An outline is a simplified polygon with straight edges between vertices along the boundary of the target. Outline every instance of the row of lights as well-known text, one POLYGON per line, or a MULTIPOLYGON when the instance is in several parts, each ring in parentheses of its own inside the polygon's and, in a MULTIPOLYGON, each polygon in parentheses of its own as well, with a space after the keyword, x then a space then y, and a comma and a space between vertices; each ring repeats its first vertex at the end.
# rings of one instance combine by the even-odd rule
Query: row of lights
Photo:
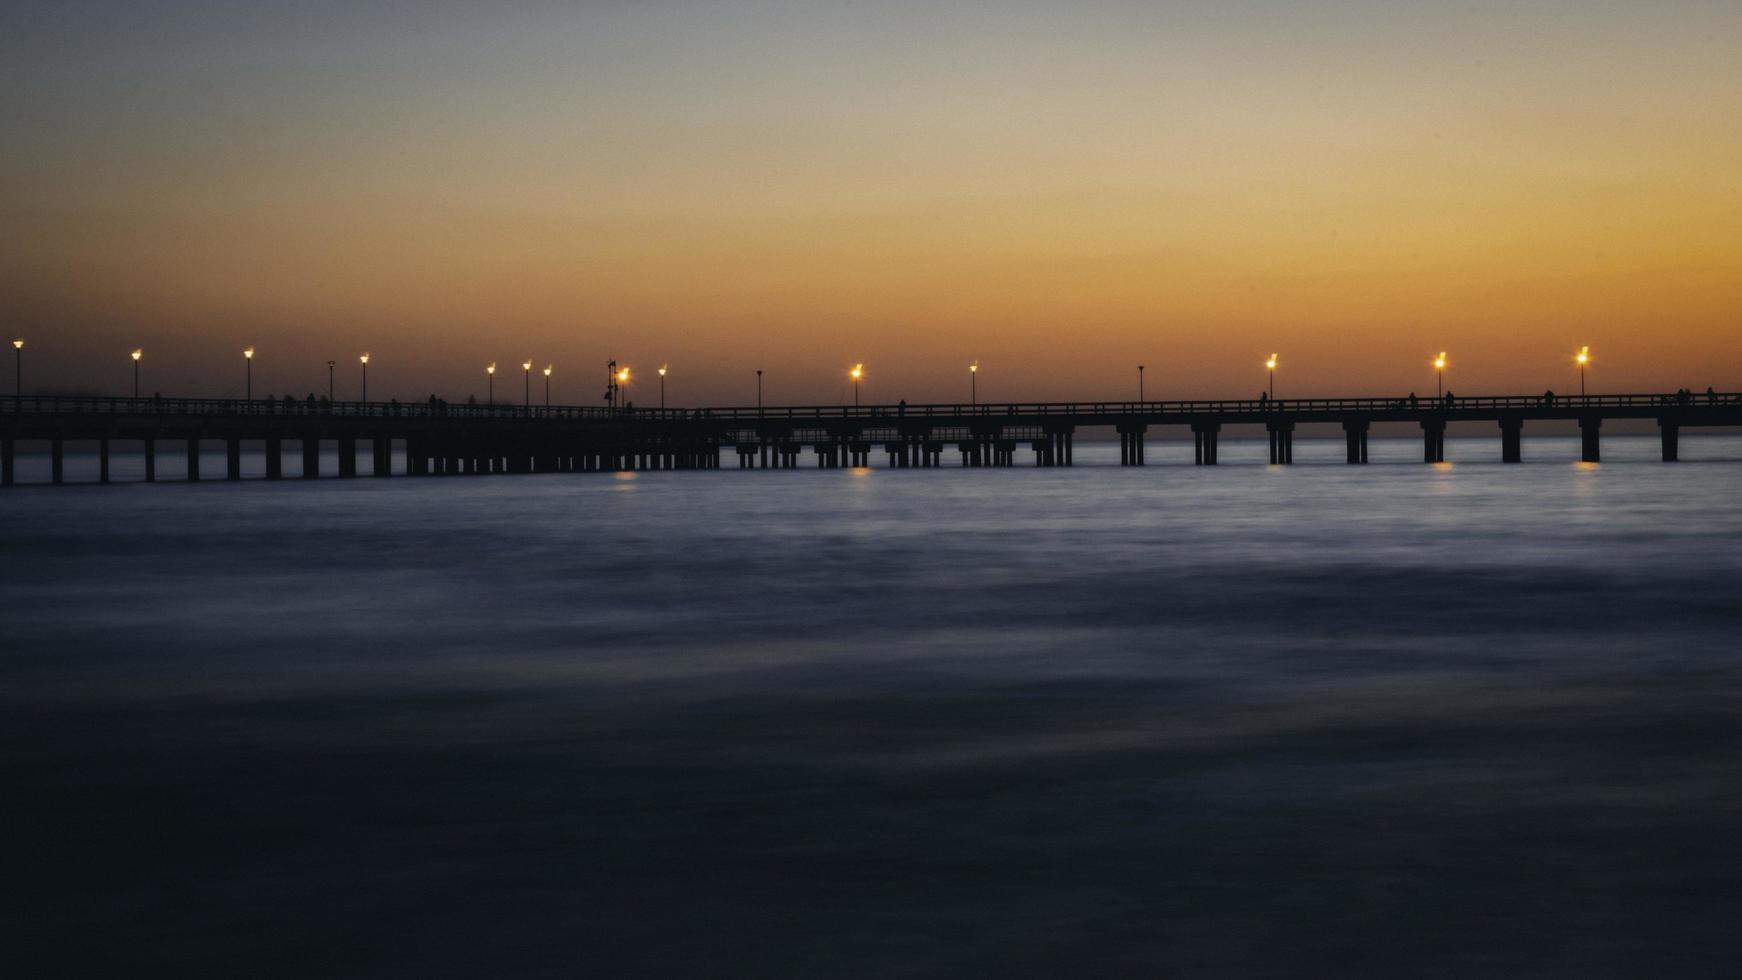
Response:
MULTIPOLYGON (((609 364, 609 388, 607 394, 615 408, 617 394, 632 380, 629 366, 618 367, 613 359, 609 364)), ((1436 374, 1437 392, 1441 398, 1444 394, 1444 373, 1448 366, 1447 352, 1442 351, 1431 362, 1436 374)), ((1589 346, 1582 346, 1573 359, 1580 369, 1580 397, 1585 395, 1585 370, 1589 360, 1589 346)), ((1267 396, 1274 401, 1275 373, 1279 363, 1279 354, 1273 352, 1264 363, 1269 377, 1267 396)), ((859 386, 864 377, 864 364, 858 362, 847 372, 854 389, 854 406, 859 406, 859 386)), ((247 366, 246 397, 251 400, 251 365, 257 349, 250 345, 242 351, 247 366)), ((14 339, 17 392, 21 395, 21 355, 25 339, 14 339)), ((134 398, 139 397, 139 364, 143 355, 142 349, 136 347, 130 354, 134 367, 134 398)), ((362 400, 367 402, 367 368, 371 355, 366 351, 358 356, 362 369, 362 400)), ((977 405, 977 374, 979 365, 976 360, 968 366, 971 386, 971 404, 977 405)), ((533 363, 529 358, 523 364, 526 404, 530 407, 530 379, 533 363)), ((555 366, 547 364, 543 369, 546 407, 550 404, 550 379, 555 366)), ((663 365, 656 370, 660 380, 660 408, 665 408, 665 378, 669 367, 663 365)), ((493 361, 485 368, 489 383, 489 403, 493 405, 493 384, 498 365, 493 361)), ((1146 366, 1140 363, 1137 367, 1139 402, 1144 400, 1143 375, 1146 366)), ((757 401, 760 409, 762 397, 762 369, 757 369, 757 401)), ((336 362, 329 360, 329 399, 333 393, 332 371, 336 362)))
MULTIPOLYGON (((1443 376, 1448 365, 1447 352, 1441 351, 1432 362, 1438 384, 1438 394, 1443 397, 1443 376)), ((1268 373, 1269 383, 1267 394, 1269 399, 1274 400, 1275 394, 1274 389, 1275 373, 1279 363, 1279 353, 1272 353, 1264 363, 1268 373)), ((1583 346, 1573 359, 1580 369, 1580 396, 1585 396, 1585 368, 1589 361, 1589 346, 1583 346)), ((853 365, 848 374, 854 385, 855 408, 859 405, 858 388, 864 374, 863 363, 853 365)), ((971 389, 971 404, 977 404, 977 374, 979 365, 976 360, 969 365, 971 389)), ((1144 401, 1144 377, 1145 365, 1137 364, 1139 401, 1144 401)), ((759 380, 762 372, 758 371, 759 380)))

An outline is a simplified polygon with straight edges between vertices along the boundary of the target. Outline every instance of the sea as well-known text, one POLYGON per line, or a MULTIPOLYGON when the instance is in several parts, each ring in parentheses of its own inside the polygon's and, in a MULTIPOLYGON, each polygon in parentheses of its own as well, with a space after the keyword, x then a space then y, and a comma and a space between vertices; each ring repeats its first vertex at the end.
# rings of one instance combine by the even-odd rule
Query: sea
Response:
MULTIPOLYGON (((1299 440, 1295 466, 1268 466, 1263 441, 1224 440, 1221 466, 1193 467, 1189 444, 1150 442, 1147 467, 1119 468, 1116 445, 1078 443, 1074 468, 725 470, 223 483, 222 455, 205 458, 206 482, 182 484, 174 452, 145 486, 136 459, 116 457, 114 484, 46 487, 47 459, 28 453, 0 502, 0 966, 6 977, 1568 977, 1735 977, 1742 963, 1742 436, 1685 434, 1678 464, 1660 463, 1656 438, 1605 435, 1602 464, 1580 464, 1576 438, 1527 438, 1523 465, 1501 465, 1497 438, 1449 440, 1447 464, 1423 465, 1418 440, 1374 439, 1370 466, 1346 466, 1340 440, 1299 440)), ((93 479, 95 459, 74 454, 67 479, 93 479)))

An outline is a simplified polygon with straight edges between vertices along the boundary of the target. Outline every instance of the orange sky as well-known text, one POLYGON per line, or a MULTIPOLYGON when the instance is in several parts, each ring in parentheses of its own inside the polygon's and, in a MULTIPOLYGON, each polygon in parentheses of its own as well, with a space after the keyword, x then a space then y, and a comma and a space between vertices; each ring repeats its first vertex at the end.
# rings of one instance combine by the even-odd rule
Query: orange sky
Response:
POLYGON ((323 390, 328 357, 347 365, 370 349, 372 396, 483 395, 483 364, 554 363, 557 401, 596 400, 608 355, 645 371, 669 361, 674 403, 745 402, 762 367, 771 403, 849 399, 845 368, 865 362, 867 401, 961 399, 973 359, 988 399, 1129 397, 1144 362, 1151 397, 1255 394, 1267 353, 1280 351, 1279 395, 1432 390, 1431 355, 1450 351, 1449 388, 1470 393, 1576 387, 1571 352, 1591 344, 1593 389, 1742 388, 1742 8, 1709 2, 1476 4, 1449 13, 1427 4, 1086 5, 1071 15, 1041 5, 775 4, 559 6, 492 18, 455 6, 409 20, 387 8, 316 3, 301 11, 52 7, 7 14, 1 73, 8 148, 0 162, 0 321, 29 340, 26 389, 123 391, 132 347, 146 347, 146 388, 173 394, 239 394, 242 346, 257 345, 255 393, 323 390))

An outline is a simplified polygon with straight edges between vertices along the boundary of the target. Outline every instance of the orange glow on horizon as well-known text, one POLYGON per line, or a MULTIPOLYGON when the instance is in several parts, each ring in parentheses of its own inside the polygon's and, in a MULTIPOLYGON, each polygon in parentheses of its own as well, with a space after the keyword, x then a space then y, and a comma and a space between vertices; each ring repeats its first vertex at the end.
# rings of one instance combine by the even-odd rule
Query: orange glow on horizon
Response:
POLYGON ((434 17, 430 36, 311 10, 291 37, 188 33, 171 65, 157 42, 45 4, 12 45, 20 84, 0 94, 17 147, 0 162, 0 319, 32 335, 31 384, 68 393, 113 388, 114 351, 152 342, 155 386, 187 396, 226 391, 238 343, 264 343, 274 355, 253 368, 258 391, 326 392, 326 362, 367 343, 389 357, 382 398, 484 397, 475 365, 517 345, 578 366, 623 353, 641 363, 681 362, 688 404, 745 403, 755 371, 766 368, 770 405, 839 401, 842 363, 877 363, 879 400, 959 401, 961 365, 988 358, 999 397, 1039 400, 1128 397, 1130 364, 1146 363, 1149 396, 1252 397, 1251 351, 1290 346, 1289 397, 1406 392, 1418 386, 1421 349, 1460 347, 1459 394, 1540 392, 1565 376, 1566 350, 1604 348, 1606 391, 1742 390, 1742 129, 1712 122, 1742 117, 1742 6, 1683 0, 1565 10, 1500 4, 1268 5, 1266 17, 1230 17, 1208 6, 1085 2, 1082 18, 975 3, 906 9, 869 31, 861 15, 778 0, 752 9, 627 4, 538 7, 483 29, 464 17, 434 17))

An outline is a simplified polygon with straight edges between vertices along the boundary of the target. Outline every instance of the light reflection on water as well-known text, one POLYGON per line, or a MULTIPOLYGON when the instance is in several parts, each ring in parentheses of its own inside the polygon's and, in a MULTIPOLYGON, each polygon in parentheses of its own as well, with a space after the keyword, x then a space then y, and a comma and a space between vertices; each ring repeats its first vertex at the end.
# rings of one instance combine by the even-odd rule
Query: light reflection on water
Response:
POLYGON ((1448 465, 1422 466, 1415 440, 1374 441, 1372 466, 1343 467, 1340 443, 1297 442, 1297 467, 1261 470, 1264 444, 1225 444, 1220 468, 1180 466, 1192 448, 1152 443, 1148 468, 1115 468, 1117 447, 1079 446, 1074 470, 751 471, 26 489, 5 495, 0 720, 17 857, 8 880, 32 901, 9 919, 97 971, 317 975, 1417 975, 1727 976, 1742 887, 1739 679, 1742 439, 1685 439, 1683 464, 1657 464, 1655 439, 1606 438, 1603 465, 1576 464, 1577 439, 1527 441, 1525 466, 1500 466, 1493 441, 1450 441, 1448 465))

